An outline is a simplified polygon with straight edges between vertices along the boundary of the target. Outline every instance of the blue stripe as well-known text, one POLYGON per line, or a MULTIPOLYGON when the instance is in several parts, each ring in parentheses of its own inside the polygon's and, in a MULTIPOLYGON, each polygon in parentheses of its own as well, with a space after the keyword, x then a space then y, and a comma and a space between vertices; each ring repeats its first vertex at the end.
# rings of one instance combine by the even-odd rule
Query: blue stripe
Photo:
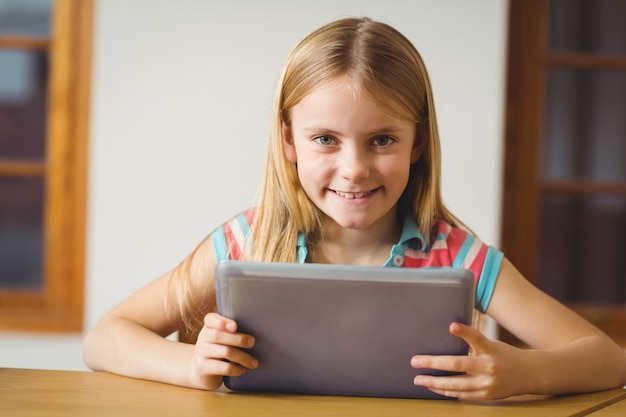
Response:
MULTIPOLYGON (((249 231, 249 225, 246 216, 243 214, 239 214, 236 218, 237 223, 239 226, 241 230, 244 237, 244 238, 248 238, 250 236, 249 231)), ((239 242, 241 248, 243 249, 245 245, 245 242, 239 242)))
POLYGON ((447 234, 443 233, 437 233, 436 237, 435 238, 436 241, 446 241, 447 239, 447 234))
POLYGON ((304 233, 303 232, 299 232, 297 240, 297 262, 300 264, 304 264, 308 255, 308 250, 306 244, 306 237, 304 233))
POLYGON ((467 233, 465 240, 462 245, 456 257, 453 262, 452 267, 460 268, 467 255, 473 244, 475 238, 471 235, 467 233))
POLYGON ((503 253, 490 246, 489 246, 479 281, 475 291, 475 306, 480 312, 484 313, 489 305, 496 284, 497 278, 501 265, 503 257, 503 253))
POLYGON ((211 234, 211 239, 213 244, 216 260, 217 263, 223 260, 227 260, 229 257, 229 251, 227 247, 224 232, 223 226, 222 225, 211 234))

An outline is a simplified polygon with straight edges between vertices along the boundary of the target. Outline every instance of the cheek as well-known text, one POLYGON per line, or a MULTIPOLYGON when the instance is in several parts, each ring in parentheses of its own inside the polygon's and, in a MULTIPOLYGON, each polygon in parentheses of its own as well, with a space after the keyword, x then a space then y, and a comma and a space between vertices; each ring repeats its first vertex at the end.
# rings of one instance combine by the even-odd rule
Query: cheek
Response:
POLYGON ((314 179, 321 169, 321 167, 311 163, 305 159, 303 159, 295 165, 301 182, 314 181, 314 179))
POLYGON ((410 173, 410 168, 411 166, 410 161, 404 158, 398 159, 393 158, 378 166, 378 172, 393 183, 396 186, 404 189, 408 181, 410 173))
POLYGON ((296 165, 297 172, 300 183, 307 194, 311 195, 317 193, 318 190, 327 186, 333 177, 332 170, 328 168, 328 164, 319 160, 312 160, 301 156, 300 160, 296 165))
POLYGON ((400 175, 406 172, 408 176, 410 170, 411 164, 410 158, 404 155, 391 158, 383 160, 378 166, 379 171, 391 174, 400 175))

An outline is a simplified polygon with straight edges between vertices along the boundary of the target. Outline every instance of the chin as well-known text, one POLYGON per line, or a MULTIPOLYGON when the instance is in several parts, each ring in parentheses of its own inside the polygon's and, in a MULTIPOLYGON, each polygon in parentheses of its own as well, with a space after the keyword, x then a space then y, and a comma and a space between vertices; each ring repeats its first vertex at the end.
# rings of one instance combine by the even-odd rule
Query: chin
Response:
POLYGON ((371 219, 365 219, 343 218, 338 219, 334 218, 333 219, 337 225, 343 228, 353 230, 362 230, 367 228, 372 225, 371 219))

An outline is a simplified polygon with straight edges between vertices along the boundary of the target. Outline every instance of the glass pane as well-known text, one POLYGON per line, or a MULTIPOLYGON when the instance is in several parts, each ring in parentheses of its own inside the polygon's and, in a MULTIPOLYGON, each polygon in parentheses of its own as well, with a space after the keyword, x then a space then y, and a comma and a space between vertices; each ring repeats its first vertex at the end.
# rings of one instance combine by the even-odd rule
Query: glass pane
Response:
POLYGON ((43 213, 44 183, 43 179, 23 178, 0 178, 0 287, 21 288, 41 288, 43 281, 43 213))
POLYGON ((626 26, 624 22, 626 15, 626 1, 620 0, 550 0, 550 50, 558 52, 570 52, 626 55, 626 26))
POLYGON ((51 4, 52 0, 0 0, 0 36, 5 35, 38 36, 48 37, 50 34, 50 18, 51 4))
POLYGON ((546 180, 570 180, 574 179, 613 182, 626 182, 626 112, 626 71, 595 71, 555 68, 548 71, 544 142, 543 175, 546 180))
POLYGON ((40 52, 9 50, 0 50, 0 159, 12 159, 17 158, 43 160, 45 152, 46 109, 47 94, 48 58, 47 52, 40 52))
POLYGON ((617 304, 626 302, 626 265, 623 261, 626 238, 626 197, 549 195, 544 198, 542 210, 540 273, 540 288, 565 303, 592 303, 608 305, 617 304))

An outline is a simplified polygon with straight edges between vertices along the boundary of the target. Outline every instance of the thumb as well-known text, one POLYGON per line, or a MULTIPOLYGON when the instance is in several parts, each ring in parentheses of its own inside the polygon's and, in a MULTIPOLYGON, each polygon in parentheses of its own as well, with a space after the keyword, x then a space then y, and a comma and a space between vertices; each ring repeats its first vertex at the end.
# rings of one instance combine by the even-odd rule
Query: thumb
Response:
POLYGON ((479 354, 487 352, 491 344, 489 339, 478 330, 470 326, 456 322, 452 322, 449 327, 449 332, 454 335, 461 338, 468 343, 473 354, 479 354))

